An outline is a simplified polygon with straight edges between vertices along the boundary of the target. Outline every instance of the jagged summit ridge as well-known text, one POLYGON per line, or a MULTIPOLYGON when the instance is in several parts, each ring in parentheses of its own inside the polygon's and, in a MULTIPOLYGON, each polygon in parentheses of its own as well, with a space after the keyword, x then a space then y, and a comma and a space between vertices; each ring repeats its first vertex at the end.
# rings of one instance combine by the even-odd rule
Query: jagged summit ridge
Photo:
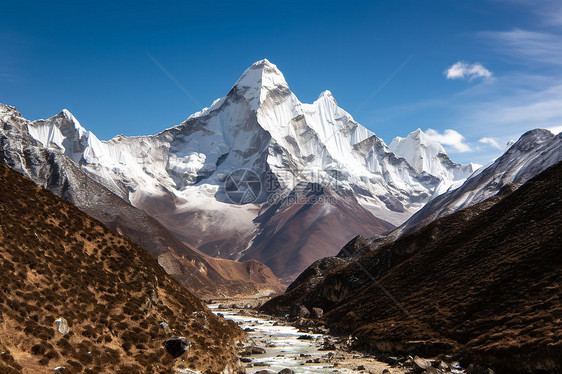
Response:
POLYGON ((321 99, 332 100, 337 106, 337 100, 336 102, 335 98, 330 90, 325 90, 319 95, 317 100, 323 100, 321 99))
POLYGON ((35 126, 29 126, 28 130, 31 136, 42 144, 44 147, 56 149, 78 163, 84 155, 91 152, 93 143, 100 143, 95 135, 81 126, 80 122, 65 108, 60 113, 46 120, 38 120, 34 122, 35 126))

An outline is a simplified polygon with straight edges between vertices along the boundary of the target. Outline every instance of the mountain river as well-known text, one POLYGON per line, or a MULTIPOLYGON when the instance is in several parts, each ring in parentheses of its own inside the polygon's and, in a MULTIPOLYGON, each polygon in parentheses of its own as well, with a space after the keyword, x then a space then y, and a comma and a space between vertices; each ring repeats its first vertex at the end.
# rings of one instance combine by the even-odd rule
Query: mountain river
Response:
POLYGON ((264 370, 268 370, 272 373, 277 373, 285 368, 290 369, 299 374, 326 373, 372 373, 381 374, 386 368, 390 374, 399 373, 405 373, 401 369, 395 368, 371 358, 358 354, 353 354, 336 350, 320 350, 326 336, 320 334, 304 333, 296 328, 277 321, 262 317, 250 316, 239 309, 219 309, 219 304, 210 304, 209 307, 213 312, 237 323, 240 327, 248 332, 247 344, 265 349, 265 353, 253 354, 245 358, 248 362, 243 365, 247 365, 246 373, 252 374, 264 370))

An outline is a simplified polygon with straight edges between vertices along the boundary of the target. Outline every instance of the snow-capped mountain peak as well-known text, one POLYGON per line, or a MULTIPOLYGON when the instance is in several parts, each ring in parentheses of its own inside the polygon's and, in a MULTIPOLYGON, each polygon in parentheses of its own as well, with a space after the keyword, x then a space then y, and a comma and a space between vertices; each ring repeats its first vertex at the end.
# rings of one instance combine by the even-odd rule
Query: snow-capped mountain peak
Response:
POLYGON ((337 106, 337 102, 334 97, 331 91, 327 90, 325 90, 319 95, 317 100, 332 100, 337 106))
POLYGON ((436 170, 432 170, 432 163, 438 155, 447 155, 443 147, 440 143, 430 140, 420 128, 410 133, 406 138, 398 137, 394 138, 389 146, 390 150, 399 156, 404 158, 417 172, 421 172, 425 171, 433 175, 436 170))
POLYGON ((136 138, 116 137, 108 142, 100 142, 92 133, 85 131, 68 111, 63 111, 64 122, 73 126, 62 125, 56 116, 46 121, 35 121, 29 125, 30 134, 46 146, 53 143, 49 134, 55 133, 55 143, 62 152, 77 162, 83 162, 85 168, 98 175, 106 186, 129 201, 138 201, 137 194, 144 195, 148 191, 170 191, 179 198, 189 201, 193 192, 200 189, 200 184, 211 185, 216 193, 229 173, 240 168, 268 171, 274 174, 283 187, 290 189, 302 181, 303 175, 315 169, 324 183, 348 190, 371 191, 363 196, 369 209, 378 206, 373 212, 394 223, 398 223, 421 206, 424 200, 449 187, 452 182, 464 179, 473 171, 472 167, 455 164, 448 158, 441 144, 431 140, 419 129, 405 138, 396 138, 389 148, 373 133, 356 122, 348 112, 338 106, 331 92, 326 89, 313 104, 302 104, 291 91, 283 75, 276 65, 265 59, 253 63, 240 77, 226 96, 217 100, 209 107, 191 116, 181 124, 156 135, 136 138), (387 207, 405 206, 388 214, 387 207), (72 126, 74 132, 60 130, 72 126), (396 198, 403 202, 390 204, 396 198), (117 190, 115 185, 126 186, 117 190), (425 173, 437 178, 430 179, 425 173))
POLYGON ((289 87, 283 75, 276 65, 271 63, 267 59, 263 59, 252 64, 242 75, 238 80, 233 87, 234 90, 242 94, 244 98, 252 103, 252 109, 256 109, 266 100, 269 93, 277 91, 285 92, 289 92, 289 87))
POLYGON ((263 59, 254 63, 243 73, 234 86, 243 87, 251 87, 260 88, 264 87, 269 88, 273 88, 280 85, 288 86, 283 75, 276 65, 270 62, 266 59, 263 59))
POLYGON ((450 160, 443 146, 438 142, 427 136, 420 128, 412 132, 405 138, 395 137, 389 146, 390 151, 403 158, 419 173, 426 172, 441 179, 453 182, 465 179, 469 174, 473 172, 478 165, 463 165, 457 164, 450 160))
POLYGON ((85 131, 83 127, 81 126, 79 122, 70 111, 65 108, 58 114, 63 116, 66 118, 74 124, 75 128, 84 130, 85 131))

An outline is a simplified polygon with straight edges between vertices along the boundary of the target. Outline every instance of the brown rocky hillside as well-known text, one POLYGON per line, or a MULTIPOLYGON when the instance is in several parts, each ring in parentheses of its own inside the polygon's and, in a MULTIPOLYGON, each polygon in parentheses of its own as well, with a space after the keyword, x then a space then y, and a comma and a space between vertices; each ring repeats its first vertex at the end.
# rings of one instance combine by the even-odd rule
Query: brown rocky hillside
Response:
POLYGON ((176 368, 187 368, 204 372, 238 372, 238 361, 235 345, 242 333, 236 326, 214 316, 200 301, 171 278, 146 251, 114 233, 70 204, 60 199, 4 165, 0 165, 0 289, 0 373, 46 373, 60 367, 62 373, 171 373, 176 368), (191 347, 176 359, 163 345, 167 339, 185 337, 191 347), (69 325, 69 332, 64 331, 64 320, 69 325))

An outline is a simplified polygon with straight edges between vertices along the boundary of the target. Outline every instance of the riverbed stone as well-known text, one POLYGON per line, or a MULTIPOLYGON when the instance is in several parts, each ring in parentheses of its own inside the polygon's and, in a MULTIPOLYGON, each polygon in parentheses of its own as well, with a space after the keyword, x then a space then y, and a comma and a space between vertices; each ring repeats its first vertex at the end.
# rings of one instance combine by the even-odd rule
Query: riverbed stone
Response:
POLYGON ((294 374, 296 373, 292 370, 288 368, 285 368, 283 369, 276 374, 294 374))
POLYGON ((267 351, 263 348, 254 346, 250 348, 252 354, 265 354, 266 352, 267 351))
MULTIPOLYGON (((262 369, 257 371, 253 374, 277 374, 276 372, 268 369, 262 369)), ((264 365, 260 365, 256 364, 255 366, 266 366, 264 365)))
POLYGON ((431 367, 431 362, 428 360, 415 356, 413 359, 413 367, 415 371, 422 372, 431 367))
POLYGON ((427 368, 424 372, 424 374, 441 374, 441 371, 436 368, 432 367, 427 368))
POLYGON ((443 361, 440 361, 437 366, 437 368, 441 370, 442 371, 449 370, 449 365, 443 361))

